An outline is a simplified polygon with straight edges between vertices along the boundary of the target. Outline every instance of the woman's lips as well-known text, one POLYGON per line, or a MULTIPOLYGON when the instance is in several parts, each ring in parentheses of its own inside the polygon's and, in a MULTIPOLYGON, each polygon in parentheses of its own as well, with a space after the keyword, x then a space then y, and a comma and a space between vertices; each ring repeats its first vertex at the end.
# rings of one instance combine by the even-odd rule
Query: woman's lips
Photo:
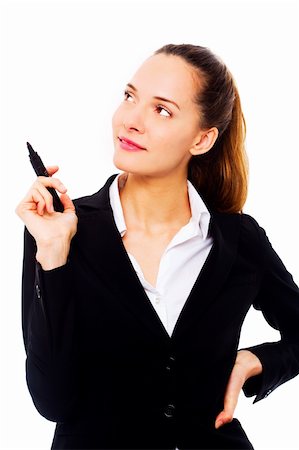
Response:
POLYGON ((145 149, 138 147, 125 141, 118 138, 119 139, 120 147, 124 149, 125 150, 133 152, 141 151, 145 150, 145 149))

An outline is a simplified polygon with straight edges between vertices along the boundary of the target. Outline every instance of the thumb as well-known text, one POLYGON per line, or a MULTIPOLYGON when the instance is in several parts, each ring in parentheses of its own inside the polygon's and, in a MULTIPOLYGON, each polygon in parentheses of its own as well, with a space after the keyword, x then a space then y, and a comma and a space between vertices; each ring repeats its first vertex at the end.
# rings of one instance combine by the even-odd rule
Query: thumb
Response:
POLYGON ((221 412, 217 417, 215 423, 215 427, 216 429, 225 424, 232 421, 235 408, 237 401, 233 398, 233 394, 227 394, 231 397, 226 397, 225 405, 223 410, 221 412))
POLYGON ((75 208, 74 204, 71 199, 68 195, 64 193, 65 194, 61 194, 60 197, 61 203, 62 203, 64 208, 64 212, 62 213, 71 213, 75 212, 75 208))
POLYGON ((59 170, 59 166, 55 165, 51 166, 47 166, 46 169, 49 175, 50 176, 51 176, 59 170))
POLYGON ((224 424, 232 421, 233 417, 234 411, 237 405, 238 399, 242 386, 244 382, 240 373, 237 365, 235 365, 232 372, 226 389, 224 401, 224 408, 221 412, 217 417, 215 423, 215 428, 218 428, 224 424))

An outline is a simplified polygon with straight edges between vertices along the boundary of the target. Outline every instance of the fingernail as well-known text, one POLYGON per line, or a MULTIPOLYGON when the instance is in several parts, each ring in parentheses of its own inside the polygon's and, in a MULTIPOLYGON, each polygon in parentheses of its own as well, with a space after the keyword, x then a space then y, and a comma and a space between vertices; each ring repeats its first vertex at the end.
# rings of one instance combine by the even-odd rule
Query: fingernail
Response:
POLYGON ((60 189, 63 190, 67 190, 66 187, 62 184, 60 184, 60 189))
POLYGON ((52 204, 50 207, 50 211, 53 212, 54 212, 54 208, 52 204))
POLYGON ((219 420, 220 421, 216 421, 215 429, 216 427, 216 429, 223 425, 223 421, 219 420))

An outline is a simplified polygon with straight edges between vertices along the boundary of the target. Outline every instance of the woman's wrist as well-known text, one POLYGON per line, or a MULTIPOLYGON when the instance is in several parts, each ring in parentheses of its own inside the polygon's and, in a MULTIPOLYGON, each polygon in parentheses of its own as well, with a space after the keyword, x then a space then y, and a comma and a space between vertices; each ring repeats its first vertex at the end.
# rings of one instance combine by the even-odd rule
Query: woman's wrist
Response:
POLYGON ((262 373, 263 368, 260 360, 255 354, 248 350, 239 350, 237 356, 236 363, 240 363, 244 368, 246 375, 246 379, 259 374, 262 373))
POLYGON ((37 244, 37 248, 36 259, 41 265, 44 270, 51 270, 66 264, 69 252, 70 246, 70 241, 65 239, 55 239, 55 241, 50 243, 43 243, 37 244))

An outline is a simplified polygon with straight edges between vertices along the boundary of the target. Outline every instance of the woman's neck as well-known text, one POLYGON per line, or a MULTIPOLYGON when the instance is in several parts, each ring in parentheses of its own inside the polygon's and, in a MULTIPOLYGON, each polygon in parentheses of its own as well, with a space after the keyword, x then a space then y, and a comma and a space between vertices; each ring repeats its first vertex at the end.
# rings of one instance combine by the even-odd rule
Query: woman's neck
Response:
POLYGON ((191 215, 191 209, 189 201, 187 181, 183 176, 180 180, 177 176, 172 179, 166 178, 160 179, 133 175, 135 174, 125 173, 119 177, 119 184, 120 198, 127 227, 137 228, 151 234, 167 232, 171 228, 181 226, 189 222, 191 215))

